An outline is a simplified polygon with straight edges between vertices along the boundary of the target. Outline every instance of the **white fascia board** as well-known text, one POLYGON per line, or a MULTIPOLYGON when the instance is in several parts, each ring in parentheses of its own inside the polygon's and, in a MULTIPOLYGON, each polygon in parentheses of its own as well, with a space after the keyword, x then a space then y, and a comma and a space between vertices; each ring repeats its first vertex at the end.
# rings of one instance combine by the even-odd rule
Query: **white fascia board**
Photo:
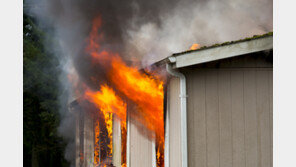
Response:
POLYGON ((222 59, 229 58, 246 54, 261 51, 268 50, 273 48, 273 36, 270 36, 266 37, 255 39, 249 41, 245 41, 227 45, 211 48, 198 51, 180 55, 176 56, 176 68, 184 67, 192 65, 200 64, 213 61, 222 59))

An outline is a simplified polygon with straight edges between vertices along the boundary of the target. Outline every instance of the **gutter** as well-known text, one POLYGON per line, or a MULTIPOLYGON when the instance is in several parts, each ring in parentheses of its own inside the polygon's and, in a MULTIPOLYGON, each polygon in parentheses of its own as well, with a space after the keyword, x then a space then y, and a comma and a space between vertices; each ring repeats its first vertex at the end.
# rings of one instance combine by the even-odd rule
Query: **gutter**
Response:
POLYGON ((174 69, 173 70, 172 64, 177 62, 175 57, 170 57, 168 58, 169 62, 167 63, 166 64, 166 68, 167 72, 173 76, 180 78, 180 94, 181 110, 181 161, 182 167, 188 167, 187 144, 187 101, 186 84, 186 80, 185 75, 174 69))

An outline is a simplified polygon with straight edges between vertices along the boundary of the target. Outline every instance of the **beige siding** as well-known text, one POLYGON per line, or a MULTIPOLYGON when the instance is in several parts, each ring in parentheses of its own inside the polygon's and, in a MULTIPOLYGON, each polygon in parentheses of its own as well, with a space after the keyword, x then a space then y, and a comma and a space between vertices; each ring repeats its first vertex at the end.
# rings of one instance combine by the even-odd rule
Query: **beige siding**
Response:
POLYGON ((113 139, 112 137, 113 141, 113 152, 112 156, 113 155, 112 159, 113 165, 117 167, 121 166, 121 130, 120 119, 115 115, 113 115, 113 139))
POLYGON ((187 75, 188 81, 188 138, 189 166, 208 167, 227 167, 231 166, 236 167, 270 167, 272 164, 272 74, 272 68, 265 68, 261 69, 212 69, 204 70, 200 69, 187 75))
POLYGON ((260 166, 265 167, 270 167, 271 165, 271 160, 270 162, 271 154, 271 150, 270 145, 271 147, 270 130, 270 114, 269 107, 270 109, 269 102, 269 83, 268 85, 269 80, 269 76, 268 71, 261 71, 256 73, 256 79, 257 91, 256 89, 257 104, 256 106, 258 122, 257 126, 258 130, 258 154, 260 158, 258 162, 260 166))
POLYGON ((179 86, 179 82, 180 82, 178 78, 172 78, 170 81, 171 84, 168 87, 168 102, 169 122, 170 129, 169 132, 169 141, 170 139, 169 146, 169 166, 172 167, 180 167, 181 165, 181 153, 180 126, 180 109, 179 90, 180 92, 179 86))
POLYGON ((245 142, 244 138, 245 134, 244 119, 244 100, 243 95, 244 97, 243 86, 243 72, 241 71, 231 71, 231 97, 232 125, 232 147, 233 151, 232 160, 233 158, 232 163, 234 167, 240 166, 243 167, 245 166, 245 142))
POLYGON ((218 84, 219 112, 219 132, 220 138, 219 142, 220 148, 220 157, 219 155, 220 166, 225 166, 232 167, 232 128, 231 97, 231 88, 230 73, 225 71, 220 71, 218 77, 218 84))
POLYGON ((257 101, 256 96, 256 72, 257 71, 254 70, 247 72, 244 73, 244 99, 248 99, 249 100, 245 100, 244 107, 245 115, 245 133, 249 135, 245 135, 245 145, 246 163, 246 167, 252 167, 257 166, 258 162, 258 156, 257 151, 258 145, 257 140, 258 140, 257 119, 256 105, 257 101))
POLYGON ((137 128, 137 122, 133 122, 135 123, 131 123, 129 131, 130 139, 130 149, 129 147, 130 153, 130 164, 129 162, 130 167, 152 167, 152 143, 144 133, 139 131, 140 129, 137 128))
MULTIPOLYGON (((188 129, 188 159, 189 167, 272 167, 272 115, 273 111, 272 106, 272 68, 225 68, 215 69, 211 68, 203 69, 195 69, 186 70, 188 101, 187 123, 188 129)), ((180 166, 181 159, 180 150, 180 129, 179 88, 179 80, 173 77, 168 84, 168 106, 170 122, 170 166, 180 166)))
POLYGON ((188 96, 193 96, 197 98, 194 102, 189 100, 188 103, 188 108, 195 108, 197 112, 187 112, 187 114, 188 122, 192 122, 188 125, 188 129, 192 129, 193 132, 189 133, 188 134, 188 158, 192 161, 188 161, 189 165, 190 166, 194 166, 195 164, 199 164, 199 166, 206 166, 207 164, 207 147, 205 143, 206 143, 207 138, 206 113, 206 101, 205 96, 206 98, 205 85, 205 73, 198 71, 196 71, 196 77, 191 77, 187 79, 188 90, 193 90, 195 91, 190 91, 188 92, 188 96), (195 128, 195 127, 199 127, 200 128, 195 128), (196 94, 198 91, 198 95, 196 94))
MULTIPOLYGON (((210 167, 219 167, 219 112, 218 97, 217 92, 218 94, 218 88, 217 90, 218 84, 217 80, 218 78, 217 71, 208 71, 206 75, 205 81, 206 83, 205 87, 206 91, 205 97, 206 103, 206 125, 207 151, 206 149, 207 153, 206 152, 207 158, 207 166, 210 167)), ((189 133, 191 133, 190 128, 188 132, 189 133)), ((194 100, 190 98, 189 100, 194 100)), ((190 110, 187 112, 191 112, 190 110)), ((194 141, 193 144, 194 146, 194 141)))

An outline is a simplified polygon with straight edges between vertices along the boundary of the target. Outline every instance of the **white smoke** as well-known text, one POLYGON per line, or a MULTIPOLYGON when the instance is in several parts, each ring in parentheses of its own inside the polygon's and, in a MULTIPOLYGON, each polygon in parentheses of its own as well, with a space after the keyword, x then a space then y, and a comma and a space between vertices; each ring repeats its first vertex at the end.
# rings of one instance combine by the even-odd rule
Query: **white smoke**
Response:
MULTIPOLYGON (((266 33, 273 30, 272 10, 272 0, 253 0, 249 1, 239 0, 211 0, 206 2, 201 3, 197 1, 186 2, 177 4, 175 8, 161 16, 161 26, 157 26, 157 24, 152 22, 148 22, 135 29, 127 30, 126 43, 127 54, 131 57, 139 54, 144 65, 149 65, 166 57, 173 53, 176 53, 188 50, 193 43, 198 43, 205 46, 228 41, 236 40, 266 33)), ((131 27, 133 27, 133 22, 131 22, 131 27)), ((138 20, 132 20, 135 22, 138 20)))

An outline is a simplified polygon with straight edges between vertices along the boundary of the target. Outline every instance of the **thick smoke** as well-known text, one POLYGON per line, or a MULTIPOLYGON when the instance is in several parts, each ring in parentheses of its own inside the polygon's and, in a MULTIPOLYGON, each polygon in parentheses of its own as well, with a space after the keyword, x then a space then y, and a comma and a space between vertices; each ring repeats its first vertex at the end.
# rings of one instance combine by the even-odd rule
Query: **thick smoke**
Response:
MULTIPOLYGON (((106 0, 28 0, 25 2, 31 6, 29 13, 34 16, 39 20, 41 25, 54 27, 54 32, 50 32, 52 36, 58 40, 61 49, 57 53, 64 68, 65 73, 61 74, 61 87, 65 90, 71 90, 72 84, 80 81, 88 84, 94 86, 91 80, 91 76, 95 75, 96 71, 90 67, 90 56, 84 52, 87 37, 91 27, 92 20, 99 15, 101 16, 103 21, 101 31, 104 35, 104 42, 102 46, 104 49, 119 53, 124 59, 134 61, 139 61, 145 66, 170 55, 176 52, 180 52, 186 50, 194 43, 198 43, 204 45, 239 39, 272 31, 273 27, 272 11, 273 7, 273 0, 267 0, 189 0, 185 1, 171 0, 114 0, 110 1, 106 0), (67 82, 67 74, 71 74, 72 83, 67 82)), ((61 124, 60 130, 62 135, 70 141, 73 141, 74 136, 69 131, 72 127, 73 121, 66 112, 66 109, 61 109, 61 113, 64 117, 61 124)), ((65 91, 61 96, 62 104, 68 103, 75 98, 72 91, 65 91)), ((66 155, 67 160, 74 159, 71 154, 71 145, 70 143, 66 155)), ((56 48, 48 48, 54 50, 56 48)))
POLYGON ((179 3, 172 9, 160 16, 160 26, 153 22, 147 22, 141 25, 134 30, 128 30, 127 47, 128 53, 139 55, 143 57, 142 62, 149 64, 161 59, 171 54, 187 50, 194 43, 198 43, 202 45, 208 45, 233 40, 237 40, 243 38, 266 33, 267 32, 272 31, 273 22, 272 21, 272 0, 253 0, 249 1, 239 0, 211 0, 206 2, 192 1, 183 1, 179 3))

